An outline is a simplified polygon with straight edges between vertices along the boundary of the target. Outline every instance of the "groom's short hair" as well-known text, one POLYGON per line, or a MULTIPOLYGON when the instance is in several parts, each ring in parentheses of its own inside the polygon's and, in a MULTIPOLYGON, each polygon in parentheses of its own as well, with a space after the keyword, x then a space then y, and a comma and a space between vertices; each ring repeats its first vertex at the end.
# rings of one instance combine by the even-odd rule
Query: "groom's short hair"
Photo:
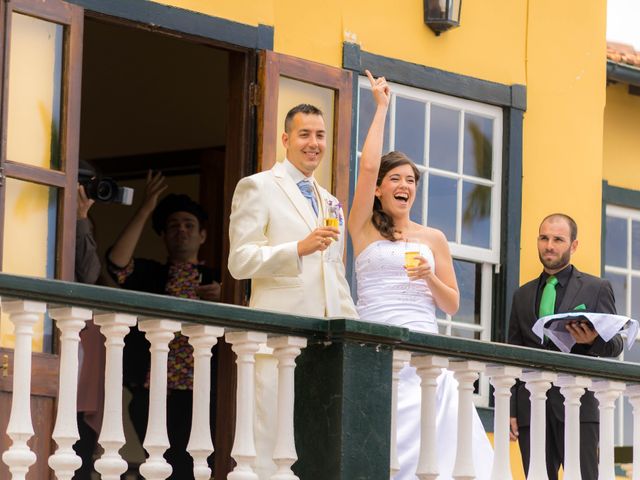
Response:
POLYGON ((548 215, 544 218, 540 224, 541 227, 547 220, 552 220, 561 219, 565 221, 568 225, 570 230, 570 238, 571 242, 577 239, 578 229, 577 225, 574 219, 568 215, 563 213, 555 213, 548 215))
POLYGON ((284 125, 284 129, 286 133, 289 133, 291 125, 292 120, 296 114, 300 113, 308 115, 318 115, 323 117, 323 112, 318 108, 313 105, 309 104, 300 104, 290 109, 285 118, 284 125))

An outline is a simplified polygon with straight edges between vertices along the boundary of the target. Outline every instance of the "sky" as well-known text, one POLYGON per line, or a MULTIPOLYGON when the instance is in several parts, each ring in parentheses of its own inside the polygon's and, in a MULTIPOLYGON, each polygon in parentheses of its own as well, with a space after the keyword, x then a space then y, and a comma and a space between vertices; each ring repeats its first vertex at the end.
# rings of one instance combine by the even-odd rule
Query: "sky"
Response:
POLYGON ((607 40, 630 44, 637 50, 640 50, 640 0, 608 0, 607 13, 607 40))

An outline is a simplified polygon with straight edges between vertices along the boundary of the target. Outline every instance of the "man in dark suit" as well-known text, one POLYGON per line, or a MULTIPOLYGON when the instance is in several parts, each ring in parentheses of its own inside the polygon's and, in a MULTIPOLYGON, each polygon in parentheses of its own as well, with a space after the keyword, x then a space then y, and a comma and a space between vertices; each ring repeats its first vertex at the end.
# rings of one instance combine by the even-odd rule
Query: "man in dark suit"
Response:
MULTIPOLYGON (((509 344, 559 351, 557 347, 547 339, 543 345, 531 329, 539 317, 551 313, 578 311, 616 314, 613 292, 609 281, 580 272, 569 262, 578 245, 576 222, 565 214, 553 214, 546 217, 540 225, 537 243, 540 260, 544 268, 540 276, 520 287, 514 294, 509 329, 509 344), (555 298, 549 297, 545 291, 555 286, 555 298)), ((592 392, 587 391, 581 399, 580 418, 580 455, 582 480, 598 479, 598 459, 597 455, 599 420, 598 403, 592 392)), ((557 480, 559 467, 564 462, 564 399, 557 387, 553 387, 547 392, 546 413, 546 450, 548 480, 557 480)), ((530 408, 529 393, 523 382, 518 381, 512 390, 511 405, 511 440, 518 439, 525 471, 528 472, 530 453, 530 408)), ((587 323, 576 323, 566 326, 576 342, 570 353, 600 357, 614 357, 620 354, 623 348, 622 338, 619 334, 606 343, 587 323)))

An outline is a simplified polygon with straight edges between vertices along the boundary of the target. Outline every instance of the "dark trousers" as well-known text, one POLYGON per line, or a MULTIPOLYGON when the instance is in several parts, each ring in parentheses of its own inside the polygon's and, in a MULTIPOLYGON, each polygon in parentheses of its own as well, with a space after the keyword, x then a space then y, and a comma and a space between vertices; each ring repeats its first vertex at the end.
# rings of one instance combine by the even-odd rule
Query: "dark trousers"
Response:
MULTIPOLYGON (((598 480, 598 458, 599 424, 590 422, 580 422, 580 454, 581 476, 582 480, 598 480)), ((548 480, 557 480, 559 467, 564 464, 564 423, 558 420, 547 412, 546 433, 546 461, 548 480)), ((530 456, 530 427, 519 427, 519 445, 522 457, 525 475, 528 475, 530 456)))
MULTIPOLYGON (((193 394, 191 390, 168 390, 167 401, 167 430, 170 446, 164 456, 171 466, 173 470, 169 480, 189 480, 194 479, 193 472, 193 459, 186 450, 190 436, 192 415, 193 394)), ((146 432, 149 409, 149 390, 144 388, 132 389, 132 400, 129 406, 129 413, 138 437, 142 444, 146 432)), ((215 400, 212 395, 210 410, 210 422, 212 438, 214 433, 215 413, 215 400)), ((213 455, 209 459, 210 467, 212 467, 213 455)))
POLYGON ((77 417, 80 439, 75 443, 73 448, 82 461, 82 467, 76 471, 74 475, 74 480, 91 480, 91 475, 94 471, 93 464, 94 454, 97 444, 98 435, 84 420, 84 412, 78 412, 77 417))

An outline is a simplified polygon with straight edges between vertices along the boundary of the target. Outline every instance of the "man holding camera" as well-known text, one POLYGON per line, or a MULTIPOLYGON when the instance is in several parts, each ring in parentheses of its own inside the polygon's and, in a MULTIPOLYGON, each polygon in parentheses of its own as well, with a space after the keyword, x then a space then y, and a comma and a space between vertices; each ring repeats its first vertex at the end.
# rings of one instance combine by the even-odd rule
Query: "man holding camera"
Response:
MULTIPOLYGON (((158 202, 159 196, 168 188, 160 171, 154 174, 148 173, 144 202, 107 254, 109 272, 119 285, 128 289, 187 298, 217 301, 220 295, 219 273, 201 264, 198 259, 199 250, 206 238, 206 231, 202 223, 208 218, 201 206, 185 195, 170 194, 158 202), (132 258, 144 226, 151 216, 153 229, 162 238, 169 256, 165 264, 150 259, 132 258)), ((191 427, 191 415, 193 392, 193 350, 185 337, 178 333, 169 345, 168 371, 167 424, 170 447, 165 456, 174 470, 170 478, 183 480, 193 478, 193 462, 186 450, 191 427)), ((144 438, 148 419, 150 351, 149 344, 142 333, 136 328, 125 338, 124 365, 124 382, 134 395, 128 410, 141 443, 144 438)))

